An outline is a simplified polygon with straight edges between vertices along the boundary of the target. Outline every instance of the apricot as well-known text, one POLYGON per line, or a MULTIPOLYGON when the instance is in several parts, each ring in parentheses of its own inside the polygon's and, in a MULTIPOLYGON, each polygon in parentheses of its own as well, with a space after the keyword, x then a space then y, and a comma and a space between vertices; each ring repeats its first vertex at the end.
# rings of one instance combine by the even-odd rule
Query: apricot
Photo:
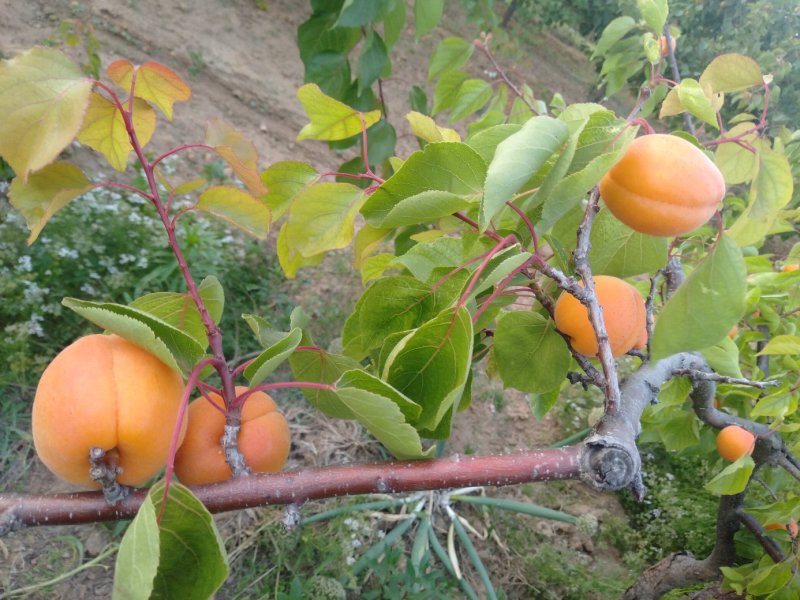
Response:
MULTIPOLYGON (((669 53, 666 36, 661 35, 659 39, 661 54, 662 57, 666 57, 669 53)), ((673 52, 675 51, 677 42, 675 37, 671 37, 669 46, 670 46, 673 52)))
MULTIPOLYGON (((221 439, 224 433, 225 419, 223 412, 201 397, 189 405, 189 425, 186 436, 175 457, 175 472, 181 482, 189 485, 213 483, 228 480, 232 476, 221 445, 221 439)), ((263 392, 255 392, 247 398, 241 412, 241 427, 238 439, 239 450, 244 455, 247 466, 254 472, 279 472, 288 458, 290 446, 290 433, 288 424, 271 397, 263 392)), ((222 398, 212 392, 209 396, 220 409, 224 406, 222 398)), ((240 395, 248 388, 236 387, 236 395, 240 395)))
POLYGON ((800 265, 796 264, 786 264, 781 268, 782 272, 792 272, 796 271, 800 269, 800 265))
POLYGON ((765 530, 786 530, 789 534, 792 539, 796 539, 798 537, 798 533, 800 533, 800 529, 796 520, 791 518, 788 524, 772 523, 767 524, 764 526, 765 530))
POLYGON ((650 134, 635 139, 629 146, 624 155, 600 181, 599 190, 606 205, 615 217, 636 231, 650 235, 671 237, 684 234, 706 223, 717 209, 726 192, 722 174, 713 162, 698 148, 686 140, 676 136, 661 134, 650 134))
MULTIPOLYGON (((646 312, 643 298, 635 287, 616 277, 599 275, 593 278, 598 302, 603 309, 603 317, 613 356, 619 356, 646 342, 646 312)), ((556 303, 554 313, 556 328, 569 337, 572 347, 581 354, 593 357, 597 355, 598 349, 597 340, 589 318, 588 309, 572 295, 566 292, 561 294, 556 303)))
POLYGON ((734 425, 730 425, 722 429, 717 436, 716 440, 716 444, 718 452, 724 459, 733 462, 737 460, 745 454, 749 455, 753 452, 755 444, 755 435, 740 426, 734 425))
POLYGON ((67 482, 86 487, 100 488, 90 477, 89 451, 93 447, 101 447, 122 469, 117 478, 118 483, 133 486, 144 484, 161 470, 166 462, 184 388, 180 374, 143 349, 116 335, 95 334, 80 338, 60 352, 46 368, 38 385, 32 409, 32 431, 35 448, 42 462, 55 474, 67 482))

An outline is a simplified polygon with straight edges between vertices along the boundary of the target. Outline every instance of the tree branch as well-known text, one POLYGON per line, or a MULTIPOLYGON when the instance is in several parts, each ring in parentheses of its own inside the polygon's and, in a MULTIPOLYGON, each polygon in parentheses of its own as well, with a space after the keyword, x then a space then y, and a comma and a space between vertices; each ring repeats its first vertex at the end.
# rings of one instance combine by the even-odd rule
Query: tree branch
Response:
MULTIPOLYGON (((455 456, 443 459, 329 466, 292 472, 269 474, 254 474, 218 484, 192 487, 193 492, 212 513, 265 505, 299 504, 308 500, 369 493, 397 493, 478 485, 505 486, 537 481, 578 479, 583 447, 579 445, 494 456, 455 456)), ((146 495, 147 489, 134 490, 124 499, 112 506, 106 503, 101 492, 85 492, 50 495, 18 494, 0 494, 0 535, 27 526, 74 524, 133 518, 146 495)))

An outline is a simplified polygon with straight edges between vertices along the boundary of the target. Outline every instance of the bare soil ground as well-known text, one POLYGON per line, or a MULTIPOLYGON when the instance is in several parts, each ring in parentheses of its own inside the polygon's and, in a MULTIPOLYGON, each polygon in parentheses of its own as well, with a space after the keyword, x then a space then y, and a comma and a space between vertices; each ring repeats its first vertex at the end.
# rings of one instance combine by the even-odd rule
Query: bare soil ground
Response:
MULTIPOLYGON (((294 41, 296 29, 309 15, 309 4, 302 0, 270 0, 262 11, 254 0, 82 0, 0 0, 0 51, 9 56, 40 42, 53 34, 62 19, 73 18, 92 24, 100 41, 103 66, 120 57, 139 63, 152 59, 175 69, 193 88, 193 98, 185 105, 177 105, 173 124, 161 123, 151 148, 157 152, 185 142, 201 141, 207 119, 222 116, 252 138, 265 165, 281 160, 304 160, 319 169, 331 169, 343 161, 320 143, 295 143, 295 135, 307 121, 294 92, 303 82, 303 68, 294 41)), ((113 525, 30 529, 0 540, 0 597, 110 598, 113 558, 108 551, 115 536, 113 525), (34 585, 75 569, 75 574, 42 590, 34 585)), ((460 418, 449 448, 454 452, 506 452, 550 443, 564 436, 560 425, 552 416, 538 423, 531 414, 527 398, 484 381, 477 385, 479 399, 460 418)), ((288 410, 294 430, 293 454, 288 468, 376 458, 376 445, 365 438, 357 424, 329 420, 305 407, 288 410)), ((392 120, 399 133, 401 153, 414 148, 404 118, 408 86, 425 81, 428 57, 439 40, 450 35, 477 35, 476 26, 467 23, 454 1, 441 27, 419 42, 414 42, 412 26, 393 54, 393 76, 383 85, 392 120)), ((510 72, 522 75, 546 101, 557 90, 570 102, 588 98, 592 71, 579 51, 544 33, 538 39, 538 52, 522 53, 523 62, 501 57, 510 72)), ((289 288, 297 301, 313 307, 335 294, 346 307, 361 285, 356 277, 341 275, 336 267, 343 257, 333 257, 312 273, 303 273, 289 288)), ((20 447, 20 473, 12 479, 0 478, 6 489, 51 492, 66 490, 31 455, 29 446, 20 447)), ((578 486, 569 486, 569 491, 550 506, 577 512, 590 512, 601 519, 621 512, 613 496, 598 497, 578 486)), ((229 544, 240 544, 246 533, 269 514, 280 516, 273 508, 220 516, 218 522, 229 544)), ((548 538, 584 552, 587 560, 592 560, 592 542, 557 524, 531 521, 529 525, 548 538)), ((515 576, 509 557, 500 553, 493 560, 507 581, 515 576)), ((521 497, 527 490, 508 490, 511 496, 521 497)), ((83 156, 86 168, 101 168, 83 156)), ((198 166, 204 157, 196 156, 189 163, 198 166)), ((521 592, 508 597, 534 597, 521 592)))

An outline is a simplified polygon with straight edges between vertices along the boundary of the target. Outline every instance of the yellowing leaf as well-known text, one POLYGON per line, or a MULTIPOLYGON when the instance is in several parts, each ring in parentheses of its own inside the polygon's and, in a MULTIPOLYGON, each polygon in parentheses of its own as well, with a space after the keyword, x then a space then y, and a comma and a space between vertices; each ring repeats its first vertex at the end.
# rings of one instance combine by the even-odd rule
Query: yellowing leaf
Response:
POLYGON ((170 122, 173 116, 172 108, 175 101, 187 101, 191 96, 191 89, 174 71, 158 63, 149 61, 140 66, 136 66, 125 60, 117 60, 107 67, 107 75, 112 81, 125 90, 130 90, 133 74, 136 73, 134 96, 144 99, 159 108, 170 122))
POLYGON ((461 138, 457 131, 451 129, 438 126, 432 118, 418 112, 412 111, 405 116, 411 127, 412 133, 416 136, 428 142, 461 142, 461 138))
POLYGON ((9 191, 10 203, 23 215, 31 232, 27 241, 29 245, 35 241, 48 220, 71 200, 92 188, 92 185, 79 168, 71 164, 58 162, 51 164, 30 175, 27 182, 18 177, 12 181, 9 191))
MULTIPOLYGON (((125 170, 130 153, 133 150, 121 111, 115 104, 101 95, 93 92, 90 101, 78 139, 82 143, 103 154, 111 166, 120 172, 125 170)), ((155 130, 156 122, 155 111, 143 100, 135 99, 133 103, 133 124, 139 143, 144 147, 150 140, 155 130)))
POLYGON ((763 78, 760 68, 757 62, 751 58, 740 54, 731 53, 718 56, 706 67, 699 80, 704 87, 708 85, 715 92, 735 92, 763 84, 763 78))
POLYGON ((269 208, 257 199, 240 189, 228 186, 215 186, 204 191, 198 199, 197 208, 208 212, 225 220, 249 234, 260 239, 264 239, 269 231, 271 219, 269 208))
POLYGON ((362 114, 343 103, 328 96, 315 84, 309 83, 299 88, 297 94, 300 101, 311 122, 304 127, 297 136, 297 140, 311 139, 331 141, 345 139, 361 132, 363 119, 363 127, 368 128, 379 121, 381 113, 377 110, 362 114))
POLYGON ((27 180, 28 174, 50 164, 73 139, 80 129, 93 84, 69 58, 59 51, 50 48, 36 47, 0 63, 0 153, 14 170, 23 183, 27 180))
POLYGON ((206 143, 214 148, 219 155, 224 158, 253 195, 260 196, 266 194, 268 190, 262 181, 257 170, 257 163, 258 155, 255 147, 251 141, 225 121, 220 118, 209 121, 206 131, 206 143))

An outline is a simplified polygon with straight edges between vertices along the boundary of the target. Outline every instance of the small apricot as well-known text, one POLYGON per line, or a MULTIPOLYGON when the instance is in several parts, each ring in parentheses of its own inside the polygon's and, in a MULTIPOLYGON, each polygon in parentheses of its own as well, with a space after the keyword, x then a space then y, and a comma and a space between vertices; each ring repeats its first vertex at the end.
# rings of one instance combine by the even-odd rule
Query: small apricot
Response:
POLYGON ((94 334, 80 338, 61 351, 46 368, 38 385, 32 408, 32 431, 35 448, 42 462, 56 475, 68 482, 85 487, 100 488, 90 477, 89 450, 97 446, 114 457, 121 471, 116 480, 122 485, 143 485, 163 468, 167 460, 174 426, 176 422, 184 388, 180 374, 143 349, 117 335, 94 334))
POLYGON ((669 53, 669 46, 672 50, 674 52, 676 48, 677 42, 675 37, 670 36, 670 43, 668 48, 666 36, 661 35, 659 39, 661 54, 662 57, 666 57, 669 53))
MULTIPOLYGON (((181 482, 189 485, 213 483, 231 479, 231 470, 226 462, 221 442, 225 425, 225 416, 221 409, 224 405, 221 396, 212 392, 209 397, 218 407, 201 398, 191 403, 189 409, 189 425, 186 436, 175 457, 175 472, 181 482)), ((290 446, 290 433, 288 424, 271 397, 263 392, 255 392, 246 399, 241 411, 241 427, 238 439, 238 446, 245 459, 247 465, 253 472, 279 472, 288 458, 290 446)), ((239 396, 246 391, 246 387, 237 387, 236 392, 239 396)))
MULTIPOLYGON (((644 300, 636 288, 619 278, 599 275, 593 278, 598 302, 603 309, 603 317, 613 356, 620 356, 641 344, 646 344, 646 313, 644 300)), ((572 295, 566 292, 561 294, 556 303, 554 313, 556 328, 569 337, 572 347, 581 354, 592 357, 596 356, 598 351, 597 340, 588 315, 588 309, 572 295)))
POLYGON ((781 270, 786 273, 788 272, 792 272, 796 271, 800 269, 800 265, 796 264, 784 264, 781 270))
POLYGON ((714 214, 725 194, 725 184, 721 173, 714 163, 698 148, 686 140, 676 136, 663 134, 650 134, 634 139, 623 156, 601 180, 599 186, 600 194, 608 208, 616 218, 638 232, 656 236, 675 236, 687 233, 704 224, 714 214))
POLYGON ((733 462, 737 460, 745 454, 749 455, 753 452, 755 444, 755 435, 740 426, 734 425, 730 425, 722 429, 717 436, 716 440, 716 444, 718 452, 724 459, 733 462))
POLYGON ((800 533, 800 527, 795 519, 790 519, 788 523, 789 524, 771 523, 764 525, 765 530, 786 530, 789 534, 792 539, 796 539, 798 537, 798 533, 800 533))

